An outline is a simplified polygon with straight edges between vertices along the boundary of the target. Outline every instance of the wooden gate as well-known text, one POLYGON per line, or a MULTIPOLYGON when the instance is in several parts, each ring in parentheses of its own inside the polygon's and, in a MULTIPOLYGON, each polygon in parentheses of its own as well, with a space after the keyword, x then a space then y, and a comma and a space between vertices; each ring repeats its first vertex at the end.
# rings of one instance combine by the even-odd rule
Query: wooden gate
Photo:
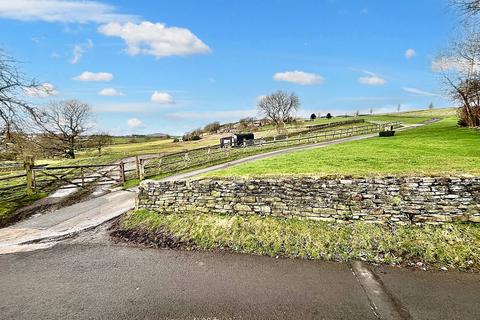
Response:
POLYGON ((82 165, 60 166, 37 166, 33 165, 30 169, 27 165, 27 191, 30 189, 41 189, 47 186, 56 185, 59 189, 78 188, 82 188, 105 185, 109 185, 113 186, 121 184, 125 181, 123 166, 122 164, 115 164, 111 165, 82 165))

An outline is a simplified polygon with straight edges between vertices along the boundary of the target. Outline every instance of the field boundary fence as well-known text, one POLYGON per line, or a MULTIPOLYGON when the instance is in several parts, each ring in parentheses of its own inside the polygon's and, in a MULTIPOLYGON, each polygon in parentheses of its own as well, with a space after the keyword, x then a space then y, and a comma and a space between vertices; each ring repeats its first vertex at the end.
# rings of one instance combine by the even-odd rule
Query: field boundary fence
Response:
POLYGON ((48 192, 59 189, 78 188, 83 188, 95 186, 121 186, 127 181, 136 179, 141 180, 150 177, 167 175, 199 167, 217 164, 256 154, 299 145, 311 144, 354 136, 363 135, 397 128, 402 125, 398 122, 386 122, 388 123, 369 124, 338 129, 300 133, 296 133, 292 136, 285 135, 268 139, 256 139, 251 143, 236 147, 221 147, 220 144, 172 153, 143 156, 137 156, 112 164, 101 164, 61 166, 35 165, 33 157, 26 157, 24 164, 19 163, 0 165, 0 197, 7 201, 14 195, 25 194, 30 195, 36 192, 48 192), (11 175, 3 169, 9 167, 13 170, 11 175))

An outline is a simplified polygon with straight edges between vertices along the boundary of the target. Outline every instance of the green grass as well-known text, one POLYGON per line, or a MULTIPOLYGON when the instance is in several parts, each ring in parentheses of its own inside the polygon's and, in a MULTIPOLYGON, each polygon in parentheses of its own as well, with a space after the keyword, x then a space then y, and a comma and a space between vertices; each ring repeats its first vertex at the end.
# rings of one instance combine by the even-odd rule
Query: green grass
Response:
POLYGON ((140 180, 136 178, 134 179, 128 180, 124 182, 122 188, 126 190, 137 186, 140 184, 140 180))
POLYGON ((326 148, 303 151, 236 166, 225 170, 210 173, 208 176, 223 177, 241 176, 246 177, 299 175, 319 176, 340 175, 354 176, 391 175, 411 175, 424 174, 429 175, 480 174, 480 131, 457 127, 455 118, 447 118, 426 126, 397 133, 395 137, 385 138, 374 138, 335 145, 326 148))
POLYGON ((23 217, 17 217, 15 213, 16 210, 22 207, 30 204, 37 200, 41 199, 47 196, 47 193, 41 192, 34 194, 30 196, 25 195, 25 192, 21 189, 16 196, 17 197, 15 201, 0 199, 0 227, 3 227, 11 223, 21 219, 23 217))
POLYGON ((432 117, 422 116, 409 116, 402 114, 397 115, 393 114, 389 115, 367 116, 362 116, 358 118, 363 119, 366 121, 377 122, 391 122, 396 121, 400 122, 404 124, 415 124, 423 122, 427 120, 432 119, 432 117))
POLYGON ((430 117, 430 118, 434 117, 439 118, 452 117, 457 115, 457 108, 452 107, 450 108, 437 108, 421 110, 411 111, 396 113, 394 115, 406 116, 415 117, 430 117))
POLYGON ((126 137, 116 137, 115 135, 112 139, 112 144, 126 144, 137 143, 152 142, 162 140, 169 139, 171 138, 163 137, 154 137, 146 136, 126 137))
POLYGON ((480 266, 480 226, 471 224, 451 224, 443 226, 392 226, 362 223, 336 224, 307 220, 253 216, 227 216, 208 214, 160 214, 145 210, 137 210, 129 213, 121 221, 120 228, 124 230, 133 230, 141 233, 152 234, 155 238, 155 233, 161 232, 186 243, 193 244, 194 248, 209 250, 224 248, 237 252, 271 256, 339 261, 362 260, 375 263, 390 264, 405 264, 421 262, 434 267, 442 267, 479 270, 480 266))

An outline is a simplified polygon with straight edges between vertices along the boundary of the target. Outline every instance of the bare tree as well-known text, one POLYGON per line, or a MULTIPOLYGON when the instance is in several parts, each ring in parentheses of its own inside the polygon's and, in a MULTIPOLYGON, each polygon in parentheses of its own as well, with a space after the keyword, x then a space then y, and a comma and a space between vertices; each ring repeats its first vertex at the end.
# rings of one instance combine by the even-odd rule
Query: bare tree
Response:
POLYGON ((468 16, 473 16, 479 14, 480 14, 480 0, 451 0, 452 4, 468 16))
POLYGON ((300 101, 298 96, 293 93, 288 93, 284 91, 278 91, 270 95, 263 97, 258 103, 258 108, 260 113, 272 121, 278 129, 283 128, 284 124, 291 120, 294 114, 300 107, 300 101))
POLYGON ((91 135, 88 139, 88 145, 98 150, 98 156, 100 157, 102 154, 102 149, 107 146, 111 144, 113 140, 111 135, 110 135, 106 133, 99 133, 91 135))
POLYGON ((461 107, 458 111, 460 119, 459 123, 468 127, 480 126, 480 33, 476 32, 469 32, 464 39, 455 41, 448 52, 439 58, 439 70, 442 74, 446 85, 446 93, 461 107))
POLYGON ((74 159, 75 153, 84 139, 83 135, 90 129, 91 111, 90 107, 86 104, 76 100, 68 100, 70 101, 53 102, 46 108, 42 110, 36 118, 36 123, 40 130, 40 136, 46 142, 42 144, 44 148, 55 155, 62 155, 74 159))
POLYGON ((7 148, 8 144, 14 143, 13 137, 23 131, 25 127, 25 119, 29 119, 34 114, 35 110, 24 98, 27 90, 37 89, 42 87, 35 82, 26 80, 24 75, 19 70, 17 61, 0 49, 0 138, 3 148, 7 148))

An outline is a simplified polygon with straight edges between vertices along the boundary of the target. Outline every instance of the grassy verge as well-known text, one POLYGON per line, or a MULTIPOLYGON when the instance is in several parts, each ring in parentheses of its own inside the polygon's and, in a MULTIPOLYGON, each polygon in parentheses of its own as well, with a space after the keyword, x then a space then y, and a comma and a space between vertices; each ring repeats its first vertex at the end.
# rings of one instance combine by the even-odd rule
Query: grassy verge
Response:
POLYGON ((225 177, 236 176, 256 176, 308 175, 312 176, 343 175, 361 176, 370 175, 410 175, 425 174, 429 175, 460 174, 480 174, 480 168, 478 164, 480 159, 480 133, 475 130, 457 127, 455 118, 448 118, 438 122, 422 127, 397 133, 396 137, 382 138, 375 138, 336 145, 325 148, 298 152, 232 167, 222 171, 212 172, 209 176, 225 177))
POLYGON ((0 200, 0 228, 19 220, 23 219, 25 217, 22 215, 18 216, 15 211, 20 208, 28 205, 32 203, 37 200, 41 199, 47 196, 49 194, 43 192, 34 194, 29 196, 22 191, 18 196, 15 201, 9 200, 0 200))
POLYGON ((226 216, 207 214, 175 214, 165 215, 145 210, 138 210, 129 213, 121 220, 118 233, 129 240, 161 246, 170 246, 208 250, 225 249, 243 253, 294 258, 317 259, 335 261, 364 260, 372 263, 413 265, 419 262, 428 266, 438 268, 443 267, 467 270, 480 270, 480 226, 469 224, 453 224, 442 226, 391 226, 362 223, 346 224, 332 224, 307 220, 252 216, 226 216))

